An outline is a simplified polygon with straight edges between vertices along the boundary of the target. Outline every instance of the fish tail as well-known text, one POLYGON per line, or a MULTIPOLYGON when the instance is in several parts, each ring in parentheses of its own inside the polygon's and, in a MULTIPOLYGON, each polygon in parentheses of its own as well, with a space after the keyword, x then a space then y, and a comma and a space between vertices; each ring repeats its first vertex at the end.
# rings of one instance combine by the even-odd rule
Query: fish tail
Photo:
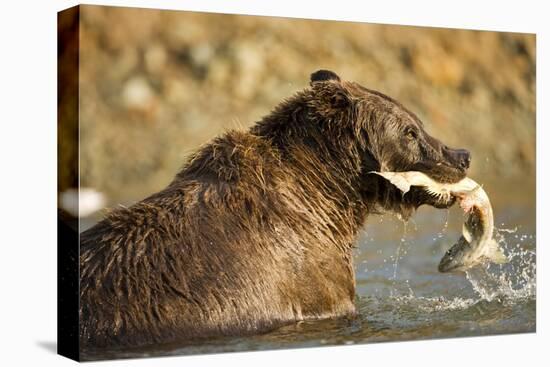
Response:
POLYGON ((502 250, 498 243, 493 238, 489 244, 486 256, 491 261, 498 264, 503 264, 508 262, 509 260, 502 250))

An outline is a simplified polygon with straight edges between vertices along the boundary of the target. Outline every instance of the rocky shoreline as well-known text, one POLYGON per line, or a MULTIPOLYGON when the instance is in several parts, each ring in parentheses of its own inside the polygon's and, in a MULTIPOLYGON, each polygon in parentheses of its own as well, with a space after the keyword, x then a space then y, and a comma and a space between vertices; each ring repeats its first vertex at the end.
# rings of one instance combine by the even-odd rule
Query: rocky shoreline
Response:
POLYGON ((80 39, 81 184, 104 192, 111 203, 135 201, 165 186, 192 151, 212 137, 229 128, 246 128, 266 114, 281 100, 307 85, 310 72, 320 68, 334 69, 343 77, 396 98, 420 117, 431 134, 452 145, 470 148, 473 156, 471 176, 502 178, 535 176, 535 35, 520 34, 276 18, 84 6, 80 39))

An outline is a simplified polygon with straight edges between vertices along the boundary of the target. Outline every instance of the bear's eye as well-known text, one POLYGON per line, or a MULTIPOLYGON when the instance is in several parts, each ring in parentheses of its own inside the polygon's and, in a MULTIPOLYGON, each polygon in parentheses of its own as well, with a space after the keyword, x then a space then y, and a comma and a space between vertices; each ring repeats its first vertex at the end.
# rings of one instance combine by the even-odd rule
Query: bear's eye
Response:
POLYGON ((406 137, 411 140, 415 140, 417 138, 417 134, 414 130, 410 129, 406 131, 406 137))

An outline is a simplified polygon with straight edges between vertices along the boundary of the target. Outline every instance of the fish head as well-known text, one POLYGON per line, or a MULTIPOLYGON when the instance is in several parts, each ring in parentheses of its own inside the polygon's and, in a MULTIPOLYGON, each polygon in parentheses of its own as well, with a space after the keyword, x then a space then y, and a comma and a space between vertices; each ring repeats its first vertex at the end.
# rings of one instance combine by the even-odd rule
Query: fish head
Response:
POLYGON ((464 271, 471 267, 470 251, 471 249, 470 245, 467 240, 463 237, 461 237, 458 242, 449 249, 445 254, 441 260, 438 266, 438 270, 443 273, 450 272, 464 271))

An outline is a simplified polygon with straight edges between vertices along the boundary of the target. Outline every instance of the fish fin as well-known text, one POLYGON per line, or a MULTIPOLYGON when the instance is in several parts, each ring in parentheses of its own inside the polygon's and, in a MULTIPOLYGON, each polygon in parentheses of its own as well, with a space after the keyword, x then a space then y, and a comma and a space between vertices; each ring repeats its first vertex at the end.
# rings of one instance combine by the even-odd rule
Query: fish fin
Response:
POLYGON ((381 172, 373 171, 369 173, 373 173, 379 175, 383 177, 400 190, 404 194, 408 192, 410 190, 411 184, 403 175, 398 173, 392 172, 381 172))
POLYGON ((489 244, 486 256, 489 260, 495 263, 499 264, 503 264, 509 262, 509 260, 502 250, 498 243, 493 238, 489 244))

